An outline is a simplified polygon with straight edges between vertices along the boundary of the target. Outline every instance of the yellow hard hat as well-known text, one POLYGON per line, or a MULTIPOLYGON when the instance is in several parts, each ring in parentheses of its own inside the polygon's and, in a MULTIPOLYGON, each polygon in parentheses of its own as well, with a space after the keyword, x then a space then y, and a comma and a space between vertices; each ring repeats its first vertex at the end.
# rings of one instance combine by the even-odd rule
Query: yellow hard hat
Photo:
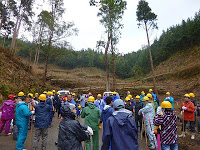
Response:
POLYGON ((36 93, 35 92, 35 96, 40 94, 36 93))
POLYGON ((19 92, 18 95, 19 96, 24 96, 24 93, 23 92, 19 92))
POLYGON ((114 91, 113 94, 114 95, 116 95, 118 93, 114 91))
POLYGON ((78 109, 81 109, 82 108, 80 104, 78 107, 78 109))
POLYGON ((142 101, 144 102, 145 101, 149 101, 149 99, 146 95, 145 97, 143 97, 142 101))
POLYGON ((138 95, 134 98, 139 99, 140 99, 140 96, 138 95))
POLYGON ((165 93, 168 95, 170 95, 170 92, 165 93))
POLYGON ((59 92, 55 93, 58 95, 59 95, 59 92))
POLYGON ((53 90, 51 91, 54 93, 57 91, 53 90))
POLYGON ((27 95, 32 97, 30 98, 33 98, 33 94, 31 93, 30 93, 27 95))
POLYGON ((127 91, 127 93, 130 93, 130 91, 127 91))
POLYGON ((88 95, 92 95, 91 91, 90 93, 89 91, 88 95))
POLYGON ((168 101, 164 101, 161 103, 161 107, 164 108, 172 108, 172 104, 168 101))
POLYGON ((190 95, 189 94, 185 94, 184 96, 190 98, 190 95))
POLYGON ((142 90, 141 94, 145 94, 144 90, 143 92, 142 90))
POLYGON ((131 98, 127 97, 126 96, 125 101, 130 101, 130 99, 131 98))
POLYGON ((46 95, 45 94, 41 94, 39 97, 39 100, 45 101, 46 99, 46 95))
POLYGON ((92 96, 91 95, 88 99, 88 102, 94 102, 95 100, 96 99, 92 96))
POLYGON ((44 91, 43 94, 47 94, 47 91, 44 91))
POLYGON ((75 96, 77 94, 73 93, 72 96, 75 96))
POLYGON ((128 96, 131 100, 132 96, 132 95, 128 95, 128 96))
POLYGON ((146 96, 149 98, 152 98, 152 94, 148 93, 146 96))
POLYGON ((101 97, 101 94, 98 94, 97 97, 101 97))
POLYGON ((149 89, 149 92, 153 92, 153 90, 151 89, 149 89))
POLYGON ((195 97, 194 93, 190 93, 189 96, 191 97, 195 97))

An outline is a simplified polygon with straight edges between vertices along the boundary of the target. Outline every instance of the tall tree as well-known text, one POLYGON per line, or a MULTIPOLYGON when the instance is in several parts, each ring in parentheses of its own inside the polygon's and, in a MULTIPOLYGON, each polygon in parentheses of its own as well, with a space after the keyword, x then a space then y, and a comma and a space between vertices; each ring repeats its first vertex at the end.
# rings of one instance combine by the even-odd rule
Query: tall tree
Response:
POLYGON ((30 19, 33 15, 34 13, 32 11, 33 2, 35 1, 31 0, 21 0, 17 8, 18 14, 17 12, 17 17, 15 25, 13 32, 13 35, 11 44, 11 48, 10 48, 15 55, 15 53, 16 49, 15 51, 16 43, 17 39, 21 25, 22 21, 29 27, 31 26, 31 22, 30 19))
MULTIPOLYGON (((116 45, 118 40, 119 40, 121 34, 120 29, 123 28, 123 24, 121 24, 121 20, 123 15, 126 8, 127 2, 124 0, 100 0, 98 1, 94 0, 90 0, 90 5, 95 6, 93 5, 99 6, 99 14, 98 12, 97 16, 101 17, 100 22, 105 28, 105 31, 107 35, 107 41, 105 47, 105 56, 104 56, 106 68, 106 91, 110 91, 110 77, 109 73, 110 69, 109 61, 108 57, 109 53, 109 47, 111 50, 113 57, 115 52, 114 49, 114 45, 116 45)), ((116 82, 115 79, 115 64, 114 64, 113 65, 113 72, 114 74, 113 81, 116 82)), ((113 59, 112 63, 116 62, 114 61, 115 57, 114 56, 113 59)))
POLYGON ((156 21, 157 19, 157 15, 154 13, 152 11, 148 4, 149 3, 144 0, 140 0, 138 5, 137 8, 136 14, 137 16, 137 21, 139 22, 138 26, 140 27, 143 26, 146 32, 147 39, 148 43, 148 47, 149 51, 150 61, 153 77, 153 81, 154 89, 157 95, 158 93, 156 83, 154 67, 153 62, 151 50, 151 47, 149 39, 149 30, 158 29, 156 21))

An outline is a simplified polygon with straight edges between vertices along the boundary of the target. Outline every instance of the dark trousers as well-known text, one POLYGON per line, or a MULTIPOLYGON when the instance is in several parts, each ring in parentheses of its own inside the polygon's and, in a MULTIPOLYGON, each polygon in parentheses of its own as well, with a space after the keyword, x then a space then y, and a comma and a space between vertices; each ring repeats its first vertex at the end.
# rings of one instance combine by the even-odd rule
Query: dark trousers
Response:
POLYGON ((184 130, 183 127, 183 123, 182 121, 182 126, 181 131, 184 131, 185 133, 185 129, 188 122, 190 123, 191 131, 191 132, 195 132, 195 121, 188 121, 184 120, 184 130))
POLYGON ((138 130, 138 128, 140 125, 140 131, 141 133, 142 123, 142 118, 143 120, 142 116, 138 116, 140 115, 136 116, 135 117, 135 122, 138 130), (138 125, 139 123, 139 126, 138 125))

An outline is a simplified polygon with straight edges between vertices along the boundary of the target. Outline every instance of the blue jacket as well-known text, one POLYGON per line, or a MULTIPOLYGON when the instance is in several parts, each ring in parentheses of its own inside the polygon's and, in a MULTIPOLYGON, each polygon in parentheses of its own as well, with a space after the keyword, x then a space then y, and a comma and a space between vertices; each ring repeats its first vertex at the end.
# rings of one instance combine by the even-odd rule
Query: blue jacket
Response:
POLYGON ((159 98, 158 100, 157 95, 152 92, 153 93, 149 93, 153 96, 154 99, 154 101, 155 99, 158 104, 159 106, 159 98))
POLYGON ((112 116, 110 116, 106 122, 105 131, 103 137, 104 135, 103 141, 102 150, 108 150, 109 148, 110 142, 111 140, 111 149, 114 150, 137 150, 140 148, 138 147, 137 134, 138 130, 137 129, 136 124, 133 117, 133 113, 125 109, 120 109, 120 110, 113 112, 112 116))
POLYGON ((96 107, 100 110, 101 113, 103 109, 106 104, 104 100, 102 99, 101 98, 99 102, 99 100, 95 100, 94 105, 95 103, 96 107))
POLYGON ((107 119, 111 116, 114 111, 114 110, 111 106, 107 105, 105 105, 105 106, 101 113, 101 120, 103 123, 103 129, 105 129, 105 127, 107 119))
POLYGON ((169 101, 172 105, 172 110, 174 110, 174 98, 170 96, 168 97, 167 97, 163 100, 165 101, 169 101))
POLYGON ((28 104, 24 102, 21 102, 17 104, 16 107, 15 118, 16 116, 16 124, 19 125, 24 126, 28 125, 30 118, 30 117, 32 114, 33 113, 29 111, 28 104))
POLYGON ((49 124, 50 119, 49 117, 49 113, 52 111, 51 106, 44 102, 40 102, 39 104, 35 106, 35 120, 34 127, 37 128, 45 128, 49 127, 50 123, 49 124))
MULTIPOLYGON (((76 102, 72 99, 70 102, 72 104, 76 105, 76 102)), ((65 103, 66 105, 68 102, 67 100, 65 103)))
POLYGON ((144 96, 145 98, 145 94, 141 94, 140 96, 140 100, 141 102, 144 96))
POLYGON ((114 96, 113 97, 113 102, 118 99, 120 99, 118 95, 114 96))

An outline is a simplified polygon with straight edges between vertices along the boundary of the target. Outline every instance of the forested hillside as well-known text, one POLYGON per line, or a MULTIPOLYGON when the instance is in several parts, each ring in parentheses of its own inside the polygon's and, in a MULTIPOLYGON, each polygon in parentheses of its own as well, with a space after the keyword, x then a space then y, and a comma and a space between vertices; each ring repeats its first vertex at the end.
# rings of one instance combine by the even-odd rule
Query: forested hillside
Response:
MULTIPOLYGON (((193 18, 188 18, 187 20, 183 20, 181 23, 170 27, 165 31, 164 30, 162 34, 159 38, 154 40, 153 44, 151 45, 153 58, 154 63, 155 67, 175 54, 180 52, 184 52, 188 51, 193 47, 200 46, 200 12, 197 12, 193 18)), ((69 49, 58 47, 53 47, 50 54, 49 61, 51 63, 67 69, 71 69, 81 67, 96 67, 105 70, 104 55, 102 51, 98 50, 93 50, 89 48, 87 49, 83 49, 79 51, 75 51, 71 49, 69 49)), ((123 78, 136 77, 143 76, 151 71, 149 60, 149 54, 147 48, 143 48, 138 51, 130 53, 123 55, 119 54, 115 62, 116 69, 116 73, 118 77, 123 78)), ((26 42, 18 39, 17 46, 17 54, 22 57, 30 59, 30 56, 33 63, 36 51, 37 44, 26 42)), ((39 62, 45 62, 45 56, 46 48, 45 46, 41 48, 39 62)), ((6 40, 5 47, 8 48, 10 47, 11 39, 6 40)), ((4 41, 1 37, 1 43, 4 41)), ((110 56, 110 62, 111 60, 111 54, 110 56)))

